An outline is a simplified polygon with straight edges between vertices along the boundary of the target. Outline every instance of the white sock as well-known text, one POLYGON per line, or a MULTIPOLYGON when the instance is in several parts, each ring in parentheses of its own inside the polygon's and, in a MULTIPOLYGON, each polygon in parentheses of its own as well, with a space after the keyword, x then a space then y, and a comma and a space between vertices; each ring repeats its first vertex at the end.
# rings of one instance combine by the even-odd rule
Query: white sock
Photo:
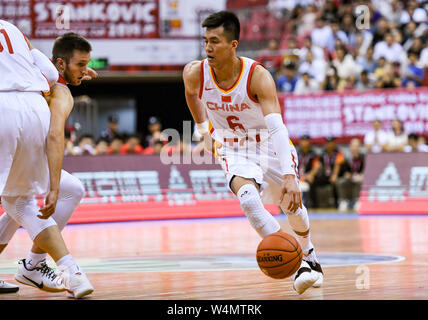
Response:
POLYGON ((26 265, 30 268, 32 268, 36 266, 39 262, 46 259, 47 255, 47 253, 38 254, 31 251, 30 251, 27 256, 25 260, 26 265))
POLYGON ((70 274, 73 274, 79 270, 79 268, 71 255, 72 254, 68 254, 59 259, 56 263, 59 269, 63 271, 65 270, 69 270, 70 274))
POLYGON ((308 254, 309 250, 313 248, 313 245, 310 239, 310 233, 309 229, 310 229, 309 219, 306 207, 302 205, 295 214, 287 214, 288 221, 291 227, 295 233, 301 247, 304 255, 308 254), (303 236, 298 234, 307 233, 305 232, 309 232, 303 236))

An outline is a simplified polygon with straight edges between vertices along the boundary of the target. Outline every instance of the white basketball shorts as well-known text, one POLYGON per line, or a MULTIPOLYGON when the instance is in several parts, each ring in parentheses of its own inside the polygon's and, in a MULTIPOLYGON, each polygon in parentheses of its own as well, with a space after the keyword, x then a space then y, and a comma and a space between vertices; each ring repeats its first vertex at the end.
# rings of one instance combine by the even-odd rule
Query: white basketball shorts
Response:
MULTIPOLYGON (((281 187, 283 180, 280 163, 278 158, 273 150, 270 140, 265 146, 256 149, 252 148, 251 151, 247 150, 232 150, 223 147, 220 151, 219 161, 224 171, 230 190, 230 182, 234 176, 238 176, 249 179, 254 179, 256 183, 260 185, 261 195, 263 203, 268 204, 278 204, 281 196, 281 187)), ((290 144, 290 149, 294 166, 296 171, 296 182, 300 185, 297 173, 298 165, 298 158, 296 150, 294 146, 290 144)))
POLYGON ((49 180, 49 175, 45 143, 50 123, 50 111, 46 101, 39 92, 0 92, 0 195, 10 197, 39 195, 46 194, 48 190, 49 180))

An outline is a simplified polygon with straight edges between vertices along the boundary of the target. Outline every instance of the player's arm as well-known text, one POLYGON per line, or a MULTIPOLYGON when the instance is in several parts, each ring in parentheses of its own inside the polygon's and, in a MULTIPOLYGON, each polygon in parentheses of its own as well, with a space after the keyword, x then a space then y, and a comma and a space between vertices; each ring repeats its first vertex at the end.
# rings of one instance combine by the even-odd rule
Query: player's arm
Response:
POLYGON ((58 71, 54 65, 49 59, 47 56, 46 56, 40 51, 34 47, 25 35, 24 36, 24 37, 26 41, 29 48, 31 54, 34 60, 34 64, 39 68, 42 73, 46 78, 51 85, 58 80, 59 75, 58 71))
POLYGON ((295 180, 295 169, 290 148, 288 131, 282 120, 281 110, 276 91, 276 85, 270 73, 259 64, 254 70, 251 80, 250 87, 250 94, 259 101, 264 117, 273 145, 274 150, 278 156, 281 165, 281 169, 284 179, 282 190, 282 194, 281 202, 286 193, 291 197, 288 203, 287 208, 290 212, 294 213, 302 204, 300 191, 295 180))
POLYGON ((58 196, 61 172, 64 154, 64 130, 66 121, 73 107, 73 99, 69 90, 61 86, 55 85, 52 91, 50 102, 51 117, 50 122, 50 126, 47 138, 46 149, 49 169, 50 189, 45 201, 45 206, 40 209, 41 215, 38 216, 43 219, 46 219, 54 213, 58 196))
MULTIPOLYGON (((205 143, 205 147, 210 151, 214 153, 214 142, 210 134, 209 129, 209 124, 204 106, 199 98, 199 93, 201 82, 201 68, 201 61, 192 61, 186 65, 183 71, 183 79, 185 87, 185 96, 188 107, 196 124, 197 130, 203 137, 205 143)), ((219 147, 220 145, 216 146, 219 147)))

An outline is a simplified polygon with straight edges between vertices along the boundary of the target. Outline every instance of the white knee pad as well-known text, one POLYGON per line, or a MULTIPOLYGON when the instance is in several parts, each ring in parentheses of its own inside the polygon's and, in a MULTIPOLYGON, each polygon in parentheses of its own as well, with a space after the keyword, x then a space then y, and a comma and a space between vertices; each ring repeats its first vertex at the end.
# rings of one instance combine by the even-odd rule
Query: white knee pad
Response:
POLYGON ((9 243, 16 231, 19 227, 20 225, 14 220, 13 220, 6 212, 1 215, 0 220, 0 243, 1 245, 9 243))
POLYGON ((62 230, 68 222, 71 216, 81 201, 85 193, 85 190, 80 180, 64 170, 62 170, 60 184, 59 188, 58 201, 55 212, 52 217, 56 222, 60 230, 62 230))
POLYGON ((35 197, 31 196, 32 197, 2 197, 2 203, 4 208, 8 215, 14 219, 16 223, 24 227, 27 231, 32 241, 33 241, 38 234, 45 229, 56 224, 55 220, 51 216, 47 219, 41 219, 36 216, 40 214, 35 197))
POLYGON ((253 184, 247 184, 238 189, 237 196, 240 202, 242 209, 246 215, 252 227, 258 232, 261 237, 264 237, 270 234, 277 232, 280 228, 279 224, 276 220, 264 207, 257 189, 253 184))

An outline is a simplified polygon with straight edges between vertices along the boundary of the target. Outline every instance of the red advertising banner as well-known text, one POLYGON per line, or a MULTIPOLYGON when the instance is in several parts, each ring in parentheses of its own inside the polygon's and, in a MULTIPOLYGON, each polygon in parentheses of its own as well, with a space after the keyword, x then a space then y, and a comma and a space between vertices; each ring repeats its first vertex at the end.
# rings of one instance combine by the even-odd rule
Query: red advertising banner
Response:
MULTIPOLYGON (((64 157, 64 169, 80 179, 86 189, 86 195, 71 218, 70 223, 141 220, 171 219, 244 216, 239 202, 229 190, 223 171, 218 164, 162 164, 159 156, 123 155, 112 155, 110 156, 86 156, 64 157)), ((279 214, 279 208, 273 204, 265 206, 272 214, 279 214)))
POLYGON ((428 214, 428 153, 389 153, 387 154, 368 154, 366 158, 366 164, 362 189, 360 193, 360 204, 358 212, 361 214, 428 214))
POLYGON ((347 138, 364 136, 372 127, 372 121, 376 119, 383 121, 384 128, 390 128, 390 122, 395 119, 403 120, 405 131, 428 135, 428 88, 410 89, 390 89, 363 91, 352 91, 303 95, 280 94, 279 98, 283 111, 283 116, 291 138, 298 138, 308 133, 312 138, 319 139, 328 136, 347 138))
POLYGON ((158 0, 76 0, 72 1, 50 0, 0 0, 0 18, 8 21, 18 26, 30 39, 42 39, 55 38, 66 32, 76 32, 88 38, 115 39, 153 38, 158 36, 158 0))

